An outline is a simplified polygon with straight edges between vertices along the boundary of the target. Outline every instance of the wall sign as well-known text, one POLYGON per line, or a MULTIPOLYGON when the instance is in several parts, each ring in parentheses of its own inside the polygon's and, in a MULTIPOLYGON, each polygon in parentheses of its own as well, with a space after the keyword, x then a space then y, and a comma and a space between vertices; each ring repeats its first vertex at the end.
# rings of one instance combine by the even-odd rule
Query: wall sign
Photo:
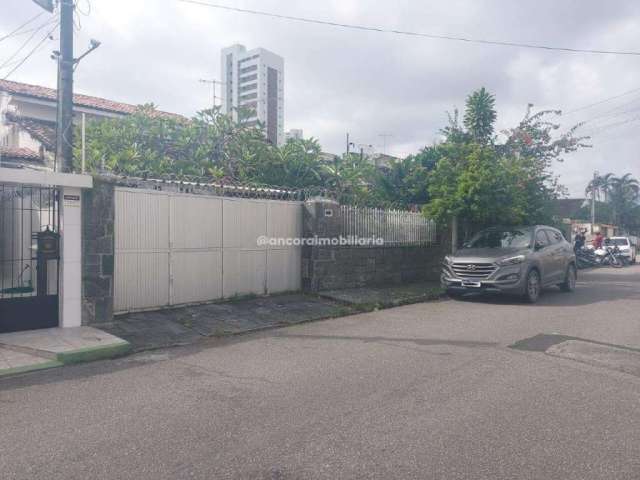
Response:
POLYGON ((64 206, 72 206, 79 207, 80 205, 80 195, 64 194, 63 197, 63 202, 64 206))

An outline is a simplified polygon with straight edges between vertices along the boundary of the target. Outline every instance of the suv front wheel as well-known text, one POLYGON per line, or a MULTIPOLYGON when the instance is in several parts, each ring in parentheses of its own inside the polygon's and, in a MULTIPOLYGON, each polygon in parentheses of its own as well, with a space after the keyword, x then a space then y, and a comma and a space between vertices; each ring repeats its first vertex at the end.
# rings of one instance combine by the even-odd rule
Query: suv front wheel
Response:
POLYGON ((576 283, 577 277, 577 272, 575 266, 571 263, 567 268, 565 279, 563 283, 559 284, 560 289, 565 292, 571 292, 575 290, 576 283))
POLYGON ((542 287, 541 282, 540 275, 536 269, 531 269, 527 275, 524 294, 523 296, 525 301, 528 303, 535 303, 539 298, 541 291, 542 287))

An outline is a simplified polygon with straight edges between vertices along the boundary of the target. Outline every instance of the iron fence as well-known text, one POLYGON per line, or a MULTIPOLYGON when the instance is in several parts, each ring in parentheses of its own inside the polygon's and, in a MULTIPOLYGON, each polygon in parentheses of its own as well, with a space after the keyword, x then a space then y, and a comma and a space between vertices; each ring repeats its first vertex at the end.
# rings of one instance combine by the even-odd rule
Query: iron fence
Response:
POLYGON ((397 210, 390 210, 342 205, 340 209, 342 220, 342 235, 346 237, 373 238, 382 239, 385 245, 432 245, 437 243, 437 237, 436 222, 423 216, 419 213, 397 210))

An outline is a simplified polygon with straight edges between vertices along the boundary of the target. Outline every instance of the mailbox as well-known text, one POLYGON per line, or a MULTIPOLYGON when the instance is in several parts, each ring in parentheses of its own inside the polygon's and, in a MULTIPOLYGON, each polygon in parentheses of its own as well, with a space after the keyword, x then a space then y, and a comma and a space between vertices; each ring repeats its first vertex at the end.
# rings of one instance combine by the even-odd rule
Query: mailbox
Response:
POLYGON ((60 238, 59 233, 51 231, 48 227, 45 231, 39 232, 37 234, 37 256, 39 261, 44 261, 59 258, 60 238))

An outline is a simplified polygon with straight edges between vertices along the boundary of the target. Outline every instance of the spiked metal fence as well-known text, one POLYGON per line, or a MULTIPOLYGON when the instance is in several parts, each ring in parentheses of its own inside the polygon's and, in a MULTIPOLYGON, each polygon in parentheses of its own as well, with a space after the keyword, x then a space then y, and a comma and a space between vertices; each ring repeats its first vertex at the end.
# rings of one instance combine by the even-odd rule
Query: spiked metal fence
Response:
POLYGON ((388 210, 373 208, 365 208, 344 205, 340 206, 342 221, 342 235, 346 237, 373 238, 382 238, 385 245, 397 246, 402 245, 434 245, 437 241, 436 222, 423 216, 419 213, 397 210, 388 210))

